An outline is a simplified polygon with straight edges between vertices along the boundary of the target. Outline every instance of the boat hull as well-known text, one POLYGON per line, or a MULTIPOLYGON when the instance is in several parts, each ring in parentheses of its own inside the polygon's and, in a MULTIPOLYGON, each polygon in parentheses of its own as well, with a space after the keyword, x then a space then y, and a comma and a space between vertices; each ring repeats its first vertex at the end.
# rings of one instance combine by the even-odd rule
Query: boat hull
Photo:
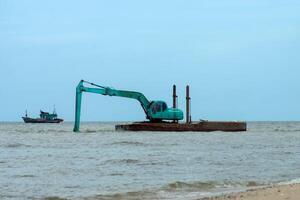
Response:
POLYGON ((59 119, 59 118, 51 120, 40 118, 34 118, 26 117, 22 117, 22 119, 23 119, 25 123, 59 123, 63 122, 63 119, 59 119))

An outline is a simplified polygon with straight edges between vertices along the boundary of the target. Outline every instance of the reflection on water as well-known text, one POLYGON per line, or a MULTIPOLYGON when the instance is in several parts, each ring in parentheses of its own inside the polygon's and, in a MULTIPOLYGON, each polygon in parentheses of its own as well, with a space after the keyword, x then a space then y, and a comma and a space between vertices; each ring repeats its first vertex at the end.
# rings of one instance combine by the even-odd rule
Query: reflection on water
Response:
POLYGON ((265 184, 291 181, 300 177, 300 122, 253 122, 248 125, 250 131, 238 133, 219 132, 201 133, 190 132, 186 133, 150 132, 115 132, 113 123, 82 123, 81 133, 72 133, 72 123, 54 124, 47 124, 0 123, 0 199, 30 199, 34 198, 55 199, 181 199, 193 199, 222 192, 240 190, 249 187, 255 187, 265 184))

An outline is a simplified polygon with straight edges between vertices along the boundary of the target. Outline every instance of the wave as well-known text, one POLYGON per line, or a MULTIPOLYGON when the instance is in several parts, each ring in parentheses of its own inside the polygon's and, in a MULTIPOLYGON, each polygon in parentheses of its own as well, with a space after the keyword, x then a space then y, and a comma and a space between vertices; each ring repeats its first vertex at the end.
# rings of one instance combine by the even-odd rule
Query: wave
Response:
MULTIPOLYGON (((73 130, 71 129, 16 129, 7 131, 9 133, 20 133, 24 134, 39 133, 51 134, 52 133, 73 133, 73 130)), ((84 129, 79 131, 81 132, 79 133, 92 133, 111 132, 115 132, 115 130, 113 129, 84 129)))
POLYGON ((156 193, 152 191, 142 190, 141 191, 121 193, 112 194, 102 195, 97 195, 92 197, 86 198, 84 199, 91 200, 145 200, 160 199, 156 193))
POLYGON ((61 130, 53 129, 44 129, 40 130, 37 130, 36 133, 64 133, 73 132, 70 130, 65 130, 59 129, 61 130))
POLYGON ((253 181, 240 182, 228 181, 224 181, 218 182, 214 181, 200 182, 185 182, 177 181, 167 185, 165 188, 168 190, 176 190, 195 191, 207 191, 218 188, 227 188, 246 187, 253 187, 265 185, 264 183, 261 183, 253 181))
MULTIPOLYGON (((158 188, 147 189, 143 189, 136 191, 123 192, 111 194, 100 194, 83 198, 89 200, 141 200, 164 199, 196 199, 223 194, 227 194, 233 192, 250 190, 256 187, 265 186, 265 184, 263 183, 252 181, 239 182, 231 181, 223 181, 219 182, 215 181, 199 182, 191 182, 175 181, 158 188)), ((45 198, 42 200, 67 200, 67 199, 59 197, 54 196, 45 198)), ((284 184, 300 183, 300 179, 295 179, 289 182, 285 182, 284 184)))
POLYGON ((297 179, 293 179, 291 180, 278 183, 279 185, 283 185, 296 184, 300 184, 300 178, 295 178, 297 179))
POLYGON ((7 132, 12 133, 20 133, 24 134, 35 133, 66 133, 70 132, 71 134, 72 130, 56 129, 13 129, 15 130, 10 130, 7 132))
POLYGON ((275 132, 300 132, 300 129, 288 129, 276 128, 272 130, 275 132))
POLYGON ((115 132, 115 129, 107 128, 103 128, 101 129, 86 129, 80 130, 80 133, 97 133, 106 132, 104 133, 111 132, 115 132))
POLYGON ((135 164, 139 166, 148 166, 161 165, 159 166, 163 165, 170 166, 172 165, 167 162, 157 161, 144 161, 136 159, 111 159, 104 161, 104 162, 100 164, 103 165, 110 164, 108 165, 115 164, 135 164))
POLYGON ((69 200, 67 198, 63 198, 56 196, 51 196, 43 198, 43 200, 69 200))
POLYGON ((186 190, 190 191, 199 190, 208 190, 212 189, 216 187, 216 183, 214 182, 194 182, 190 183, 178 181, 171 183, 166 186, 165 189, 168 190, 186 190))
POLYGON ((191 182, 175 181, 158 188, 148 189, 143 189, 139 191, 135 191, 119 193, 98 195, 91 197, 85 198, 91 200, 117 200, 121 199, 128 200, 141 200, 164 199, 189 199, 190 196, 192 200, 193 199, 211 196, 218 194, 225 193, 229 193, 233 191, 237 191, 236 187, 239 188, 238 191, 243 191, 249 188, 253 188, 257 186, 262 186, 263 184, 254 181, 242 182, 225 181, 221 182, 211 181, 203 182, 197 181, 199 182, 191 182))

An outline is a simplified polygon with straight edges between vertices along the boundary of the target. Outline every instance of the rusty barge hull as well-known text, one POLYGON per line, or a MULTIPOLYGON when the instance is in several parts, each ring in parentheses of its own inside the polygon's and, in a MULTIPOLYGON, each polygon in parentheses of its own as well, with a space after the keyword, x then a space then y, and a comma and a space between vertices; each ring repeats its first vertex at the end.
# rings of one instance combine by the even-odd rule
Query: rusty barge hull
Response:
POLYGON ((143 131, 174 132, 210 132, 215 131, 236 132, 240 132, 245 131, 247 130, 247 126, 246 122, 233 122, 227 121, 229 122, 217 121, 199 121, 201 122, 183 123, 159 123, 141 122, 137 122, 130 124, 115 125, 116 130, 131 131, 143 131))

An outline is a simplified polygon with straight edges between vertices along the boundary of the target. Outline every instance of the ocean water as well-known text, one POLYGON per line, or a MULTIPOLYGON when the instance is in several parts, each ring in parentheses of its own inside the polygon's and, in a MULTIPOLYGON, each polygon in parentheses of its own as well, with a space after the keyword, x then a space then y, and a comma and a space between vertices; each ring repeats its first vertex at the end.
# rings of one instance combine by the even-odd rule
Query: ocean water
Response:
POLYGON ((0 199, 134 199, 195 199, 207 196, 271 184, 295 182, 300 180, 300 122, 249 122, 247 132, 215 132, 205 133, 187 132, 183 133, 167 132, 123 132, 114 130, 114 123, 82 123, 81 133, 72 133, 73 123, 50 124, 0 123, 0 199))

